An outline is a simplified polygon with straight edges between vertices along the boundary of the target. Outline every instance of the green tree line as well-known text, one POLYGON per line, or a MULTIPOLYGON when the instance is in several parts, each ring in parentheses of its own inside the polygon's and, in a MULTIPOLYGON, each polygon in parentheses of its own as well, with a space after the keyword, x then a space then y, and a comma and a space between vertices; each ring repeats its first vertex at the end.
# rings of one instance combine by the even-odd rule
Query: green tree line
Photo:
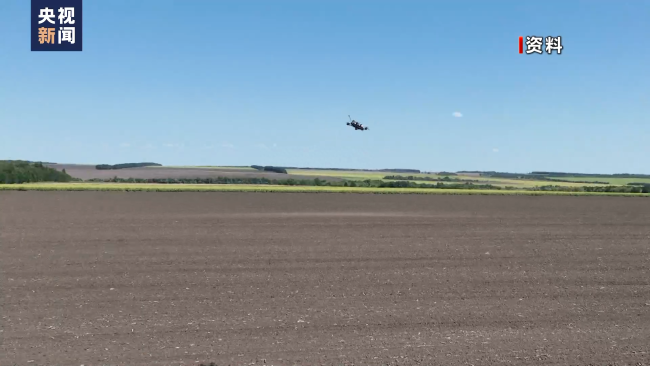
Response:
POLYGON ((270 166, 266 166, 252 165, 251 167, 257 170, 264 171, 274 172, 284 174, 288 174, 286 168, 280 167, 270 166))
POLYGON ((318 178, 312 179, 294 179, 240 178, 222 177, 189 179, 185 178, 157 178, 151 179, 121 178, 115 177, 107 179, 92 179, 87 181, 96 182, 142 183, 177 184, 247 184, 270 185, 305 186, 359 187, 386 188, 417 188, 440 189, 471 189, 549 191, 576 192, 609 192, 632 193, 650 193, 650 185, 642 186, 592 186, 574 187, 554 185, 549 185, 537 187, 503 187, 486 184, 475 184, 470 182, 456 183, 446 183, 439 182, 435 184, 417 183, 413 181, 401 180, 387 182, 382 180, 358 180, 326 181, 318 178))
POLYGON ((486 184, 482 185, 478 185, 470 183, 456 184, 444 184, 440 182, 433 184, 416 183, 411 181, 399 181, 387 182, 380 180, 362 180, 326 181, 318 178, 310 179, 293 179, 243 178, 220 177, 208 178, 196 178, 192 179, 184 178, 154 178, 150 179, 128 178, 122 178, 114 177, 107 179, 91 179, 86 181, 93 182, 141 183, 180 184, 250 184, 273 185, 308 186, 359 187, 392 188, 427 188, 470 189, 503 189, 500 187, 486 184))
POLYGON ((141 163, 127 163, 111 165, 107 164, 102 164, 96 165, 96 169, 101 170, 113 170, 117 169, 134 168, 138 167, 157 166, 162 166, 162 164, 155 163, 149 162, 143 162, 141 163))
POLYGON ((544 186, 529 188, 529 190, 540 191, 554 191, 577 192, 607 192, 630 193, 650 193, 650 186, 645 186, 641 187, 637 186, 590 186, 573 187, 567 186, 548 185, 544 186))
POLYGON ((650 175, 644 174, 631 174, 627 173, 611 174, 600 174, 578 173, 549 172, 541 171, 534 171, 530 173, 513 173, 490 171, 460 171, 457 173, 477 173, 481 176, 490 177, 511 178, 518 179, 525 179, 546 180, 563 182, 586 183, 609 184, 608 182, 580 181, 555 179, 555 178, 570 177, 586 177, 609 178, 650 178, 650 175))
POLYGON ((63 170, 64 171, 59 171, 53 168, 47 167, 40 162, 36 162, 18 161, 14 160, 12 161, 0 161, 0 183, 5 184, 40 182, 67 182, 75 180, 63 170))

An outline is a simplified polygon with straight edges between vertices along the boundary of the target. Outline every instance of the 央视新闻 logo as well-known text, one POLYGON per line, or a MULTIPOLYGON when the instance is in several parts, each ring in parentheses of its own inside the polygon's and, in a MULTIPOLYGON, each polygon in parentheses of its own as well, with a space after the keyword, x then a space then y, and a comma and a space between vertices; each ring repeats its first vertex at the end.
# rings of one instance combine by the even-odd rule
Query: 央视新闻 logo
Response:
POLYGON ((83 23, 82 14, 82 0, 31 0, 31 51, 82 51, 82 41, 83 37, 82 30, 83 23))

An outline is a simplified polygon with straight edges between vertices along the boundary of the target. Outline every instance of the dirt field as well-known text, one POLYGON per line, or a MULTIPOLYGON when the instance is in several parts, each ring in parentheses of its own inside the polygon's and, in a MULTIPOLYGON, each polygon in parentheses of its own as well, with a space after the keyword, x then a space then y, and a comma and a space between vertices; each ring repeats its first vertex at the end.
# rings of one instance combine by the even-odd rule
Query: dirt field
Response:
MULTIPOLYGON (((54 164, 49 166, 58 170, 65 169, 67 173, 73 177, 86 180, 95 178, 102 179, 107 179, 115 177, 122 178, 160 179, 169 178, 174 178, 178 179, 183 178, 191 179, 198 178, 215 178, 220 177, 235 178, 297 179, 296 180, 304 179, 314 180, 317 176, 290 175, 270 172, 261 172, 246 170, 239 171, 235 169, 187 168, 164 168, 152 167, 134 168, 110 170, 97 170, 94 165, 60 164, 54 164)), ((335 181, 341 181, 341 178, 322 176, 318 176, 322 180, 335 181)))
POLYGON ((322 194, 39 192, 0 192, 0 311, 0 365, 196 365, 213 361, 220 365, 266 364, 271 365, 565 365, 650 364, 650 206, 647 199, 605 197, 443 196, 322 194))

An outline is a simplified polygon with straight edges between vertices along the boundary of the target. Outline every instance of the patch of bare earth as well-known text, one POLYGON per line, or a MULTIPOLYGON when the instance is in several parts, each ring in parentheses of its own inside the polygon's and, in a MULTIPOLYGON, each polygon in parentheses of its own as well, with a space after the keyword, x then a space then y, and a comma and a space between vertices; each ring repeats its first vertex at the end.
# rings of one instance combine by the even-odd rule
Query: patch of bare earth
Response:
POLYGON ((0 365, 80 365, 196 365, 200 362, 217 364, 322 365, 566 365, 647 364, 650 357, 650 208, 647 199, 608 197, 444 196, 254 193, 0 192, 0 365))

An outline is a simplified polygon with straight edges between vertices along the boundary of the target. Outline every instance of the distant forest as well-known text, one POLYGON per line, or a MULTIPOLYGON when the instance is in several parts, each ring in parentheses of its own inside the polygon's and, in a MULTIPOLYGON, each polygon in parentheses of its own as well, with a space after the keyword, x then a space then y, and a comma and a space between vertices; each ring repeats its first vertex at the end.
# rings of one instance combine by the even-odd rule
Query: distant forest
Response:
POLYGON ((288 174, 286 168, 281 167, 267 166, 263 166, 253 165, 250 167, 260 171, 265 171, 279 173, 284 174, 288 174))
POLYGON ((149 162, 144 162, 140 163, 129 163, 117 164, 113 165, 105 164, 96 165, 96 169, 101 170, 112 170, 130 168, 144 167, 153 166, 162 166, 162 164, 155 163, 149 162))
POLYGON ((12 160, 7 160, 3 161, 0 161, 0 183, 7 184, 41 182, 67 182, 75 180, 64 169, 61 171, 48 167, 44 166, 42 162, 35 162, 12 160))

